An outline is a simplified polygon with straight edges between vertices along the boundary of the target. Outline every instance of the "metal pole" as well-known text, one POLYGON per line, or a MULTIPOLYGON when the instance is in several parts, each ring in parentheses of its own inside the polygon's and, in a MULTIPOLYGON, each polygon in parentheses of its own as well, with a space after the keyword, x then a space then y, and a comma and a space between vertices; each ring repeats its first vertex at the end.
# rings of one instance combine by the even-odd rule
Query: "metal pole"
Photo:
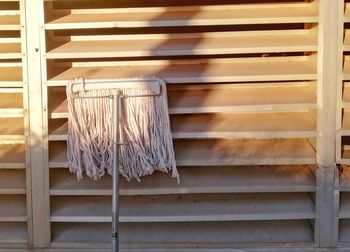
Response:
POLYGON ((122 96, 120 91, 115 91, 113 95, 112 118, 113 147, 114 158, 113 161, 113 176, 112 174, 113 179, 112 200, 112 252, 119 252, 119 153, 120 135, 119 133, 121 105, 122 96))

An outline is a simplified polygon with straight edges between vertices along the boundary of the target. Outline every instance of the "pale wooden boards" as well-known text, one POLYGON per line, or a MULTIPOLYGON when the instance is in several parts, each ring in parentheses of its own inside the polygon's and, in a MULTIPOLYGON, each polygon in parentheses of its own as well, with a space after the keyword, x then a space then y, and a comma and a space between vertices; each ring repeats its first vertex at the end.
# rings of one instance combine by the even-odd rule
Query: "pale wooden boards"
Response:
MULTIPOLYGON (((172 133, 173 139, 200 139, 221 138, 226 139, 249 138, 299 138, 316 137, 316 124, 311 114, 307 112, 291 112, 287 113, 256 113, 242 114, 213 114, 191 115, 174 115, 170 117, 172 133)), ((49 140, 67 140, 68 123, 60 120, 52 120, 50 127, 51 131, 49 136, 49 140)))
POLYGON ((317 51, 316 33, 308 30, 285 30, 287 31, 237 32, 219 32, 205 33, 145 35, 88 36, 70 37, 71 41, 57 47, 49 51, 46 55, 46 59, 85 58, 91 58, 134 57, 159 56, 194 55, 212 55, 223 54, 248 53, 298 52, 317 51))
POLYGON ((22 29, 21 28, 20 23, 20 19, 18 15, 1 15, 1 12, 0 14, 0 31, 18 30, 22 29))
POLYGON ((22 78, 22 67, 20 63, 0 63, 0 87, 21 87, 23 83, 22 78))
POLYGON ((20 93, 1 93, 0 91, 0 118, 16 118, 23 117, 23 101, 22 94, 20 93))
MULTIPOLYGON (((314 218, 314 205, 310 197, 307 193, 301 194, 290 193, 288 194, 212 194, 208 195, 200 194, 174 195, 152 196, 124 196, 120 197, 120 222, 155 222, 218 221, 264 220, 301 219, 310 219, 314 218)), ((51 222, 111 222, 111 217, 110 213, 111 205, 111 197, 91 196, 86 196, 66 197, 63 196, 59 197, 51 197, 51 222)))
POLYGON ((21 168, 25 168, 25 147, 24 145, 20 145, 2 144, 4 145, 0 145, 0 169, 21 168))
POLYGON ((26 202, 26 196, 24 195, 0 195, 0 223, 3 222, 23 222, 27 221, 26 202))
MULTIPOLYGON (((177 163, 180 166, 200 166, 207 165, 211 166, 230 165, 270 165, 312 164, 316 163, 315 151, 310 142, 306 139, 265 139, 261 140, 251 139, 243 139, 239 140, 175 140, 174 146, 177 163)), ((66 142, 56 142, 49 145, 49 167, 67 167, 66 146, 66 142)))
POLYGON ((179 171, 181 175, 180 185, 168 174, 156 173, 137 182, 127 182, 121 177, 122 217, 124 238, 122 246, 138 246, 144 248, 158 244, 176 247, 183 243, 187 246, 228 246, 235 243, 313 243, 313 231, 309 221, 316 218, 312 196, 316 190, 314 173, 316 161, 315 147, 316 133, 315 112, 317 108, 317 28, 318 18, 317 3, 295 2, 291 3, 245 4, 241 2, 223 6, 159 8, 104 8, 94 1, 95 10, 75 2, 73 10, 58 10, 54 8, 71 7, 71 3, 46 3, 46 43, 48 51, 42 51, 44 95, 44 107, 48 109, 47 118, 48 156, 46 162, 49 169, 49 198, 51 213, 44 217, 50 221, 52 246, 69 247, 73 244, 77 247, 108 247, 110 233, 109 202, 111 194, 111 177, 107 175, 97 182, 86 178, 77 183, 75 175, 68 171, 66 156, 67 106, 64 89, 68 81, 75 77, 107 79, 113 78, 156 75, 164 78, 168 85, 169 107, 179 171), (268 22, 268 31, 256 31, 268 22), (106 35, 125 31, 129 35, 106 35), (255 24, 248 27, 234 24, 255 24), (272 166, 250 166, 259 164, 272 166), (277 218, 284 221, 270 221, 277 218), (312 24, 304 26, 305 21, 312 24))
POLYGON ((21 169, 10 169, 12 170, 5 169, 1 169, 0 172, 0 193, 1 195, 12 194, 18 194, 16 195, 22 194, 26 194, 26 182, 25 171, 21 169))
MULTIPOLYGON (((141 183, 135 181, 129 182, 121 178, 120 195, 152 195, 200 193, 206 194, 215 193, 243 193, 266 192, 311 192, 315 191, 315 178, 310 169, 306 166, 270 166, 212 167, 207 166, 205 167, 178 167, 181 177, 181 183, 178 185, 176 179, 172 178, 169 174, 158 172, 151 176, 147 176, 143 178, 141 183)), ((112 195, 111 184, 111 176, 106 175, 97 182, 85 177, 78 184, 74 174, 70 173, 67 168, 59 168, 50 170, 50 195, 112 195)))
POLYGON ((340 189, 341 191, 350 192, 350 168, 347 166, 343 166, 340 172, 340 189))
MULTIPOLYGON (((247 85, 243 86, 237 85, 225 85, 220 89, 206 89, 172 90, 168 91, 169 114, 176 114, 209 113, 238 112, 284 111, 303 110, 309 110, 316 109, 316 90, 314 85, 306 83, 290 83, 291 85, 285 83, 277 84, 270 86, 247 85)), ((51 94, 49 100, 49 115, 51 119, 67 118, 67 106, 66 95, 63 89, 51 94)))
POLYGON ((21 51, 21 47, 20 43, 2 43, 1 38, 0 41, 0 59, 21 59, 22 56, 21 51))
POLYGON ((318 20, 317 10, 313 8, 312 4, 304 3, 295 3, 293 4, 273 4, 267 5, 259 4, 245 5, 189 6, 185 6, 161 8, 152 7, 146 8, 99 9, 95 9, 56 11, 49 17, 45 26, 46 30, 68 29, 101 28, 111 28, 116 27, 120 28, 133 27, 158 27, 181 26, 227 25, 238 24, 289 23, 316 23, 318 20))
MULTIPOLYGON (((5 143, 20 143, 24 144, 25 139, 24 134, 24 123, 22 118, 1 118, 1 115, 0 118, 0 144, 5 143)), ((0 98, 1 100, 1 96, 0 94, 0 98)))
POLYGON ((346 2, 345 3, 344 19, 344 22, 350 22, 350 3, 346 2))
POLYGON ((344 219, 350 219, 350 193, 346 191, 341 193, 340 203, 340 207, 339 218, 344 219))
POLYGON ((349 244, 350 240, 350 220, 346 219, 344 219, 340 221, 339 230, 339 239, 340 245, 345 245, 349 244))
MULTIPOLYGON (((135 243, 139 246, 145 248, 146 244, 159 243, 164 249, 164 242, 169 246, 175 243, 179 246, 187 244, 187 248, 191 246, 211 244, 215 246, 223 246, 223 244, 230 247, 235 243, 286 243, 290 242, 297 243, 312 243, 313 239, 313 233, 308 221, 297 220, 291 221, 275 221, 223 222, 161 223, 122 223, 120 229, 120 237, 122 245, 127 246, 127 243, 135 243)), ((71 243, 82 243, 82 247, 90 246, 85 243, 109 243, 110 223, 56 223, 52 225, 52 231, 53 243, 60 243, 64 242, 71 243)))
POLYGON ((25 222, 0 222, 0 239, 2 244, 5 244, 14 243, 18 245, 27 242, 27 226, 25 222))
POLYGON ((350 89, 349 82, 344 82, 343 89, 342 95, 343 93, 342 102, 342 106, 345 108, 350 108, 350 89))
POLYGON ((306 56, 294 56, 289 57, 245 58, 187 60, 162 60, 110 62, 73 62, 71 68, 66 64, 61 66, 57 64, 49 77, 48 82, 48 86, 65 86, 69 80, 79 77, 91 79, 103 79, 130 78, 136 76, 159 76, 169 83, 190 83, 213 82, 264 81, 313 80, 317 79, 316 66, 310 57, 306 56))

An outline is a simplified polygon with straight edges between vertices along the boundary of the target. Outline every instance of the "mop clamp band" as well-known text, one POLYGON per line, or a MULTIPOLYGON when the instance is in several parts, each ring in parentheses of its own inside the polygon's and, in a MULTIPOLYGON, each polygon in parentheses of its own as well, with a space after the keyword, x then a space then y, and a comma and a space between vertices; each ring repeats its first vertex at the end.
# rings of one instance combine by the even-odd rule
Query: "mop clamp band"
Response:
MULTIPOLYGON (((155 93, 148 96, 159 96, 161 93, 161 86, 159 78, 152 78, 130 79, 118 79, 112 80, 114 79, 104 80, 95 80, 91 79, 87 80, 85 79, 79 78, 76 79, 70 84, 71 94, 88 91, 96 90, 115 89, 117 90, 128 89, 146 90, 155 93)), ((143 98, 143 95, 138 96, 143 98)), ((123 94, 120 95, 123 96, 123 94)), ((137 96, 132 96, 135 97, 137 96)))

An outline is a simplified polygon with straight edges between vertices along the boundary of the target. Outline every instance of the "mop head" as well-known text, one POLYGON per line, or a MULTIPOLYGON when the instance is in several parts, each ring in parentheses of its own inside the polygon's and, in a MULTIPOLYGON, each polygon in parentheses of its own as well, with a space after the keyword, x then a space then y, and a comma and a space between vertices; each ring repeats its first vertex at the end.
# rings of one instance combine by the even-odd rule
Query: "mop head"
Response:
MULTIPOLYGON (((121 142, 125 144, 120 147, 120 173, 128 180, 135 179, 140 181, 140 177, 151 174, 155 171, 172 172, 172 177, 177 178, 179 183, 179 176, 177 172, 168 112, 166 85, 164 81, 157 78, 156 80, 160 83, 162 92, 160 96, 122 99, 120 127, 120 134, 121 142)), ((77 175, 78 180, 82 179, 84 171, 90 178, 95 180, 100 179, 107 172, 112 175, 113 161, 112 124, 111 120, 112 116, 112 103, 110 98, 103 98, 74 99, 74 97, 90 96, 95 97, 112 95, 115 90, 111 89, 101 90, 84 91, 73 94, 71 90, 72 81, 67 87, 68 113, 68 126, 67 153, 69 170, 77 175)), ((130 88, 121 89, 122 95, 148 95, 153 93, 149 90, 137 90, 130 88)), ((84 84, 84 79, 78 79, 73 82, 84 84)))

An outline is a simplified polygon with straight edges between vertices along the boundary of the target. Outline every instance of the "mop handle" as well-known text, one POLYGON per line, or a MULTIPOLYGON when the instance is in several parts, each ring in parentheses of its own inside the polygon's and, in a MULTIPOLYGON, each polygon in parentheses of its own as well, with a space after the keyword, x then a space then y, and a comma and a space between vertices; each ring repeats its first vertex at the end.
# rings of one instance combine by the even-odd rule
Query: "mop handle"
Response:
POLYGON ((113 181, 112 196, 112 252, 119 252, 119 164, 120 160, 119 153, 120 131, 119 133, 121 110, 121 106, 122 96, 121 91, 115 90, 112 99, 113 104, 112 109, 112 124, 113 146, 113 152, 114 156, 113 163, 113 172, 112 177, 113 181))

